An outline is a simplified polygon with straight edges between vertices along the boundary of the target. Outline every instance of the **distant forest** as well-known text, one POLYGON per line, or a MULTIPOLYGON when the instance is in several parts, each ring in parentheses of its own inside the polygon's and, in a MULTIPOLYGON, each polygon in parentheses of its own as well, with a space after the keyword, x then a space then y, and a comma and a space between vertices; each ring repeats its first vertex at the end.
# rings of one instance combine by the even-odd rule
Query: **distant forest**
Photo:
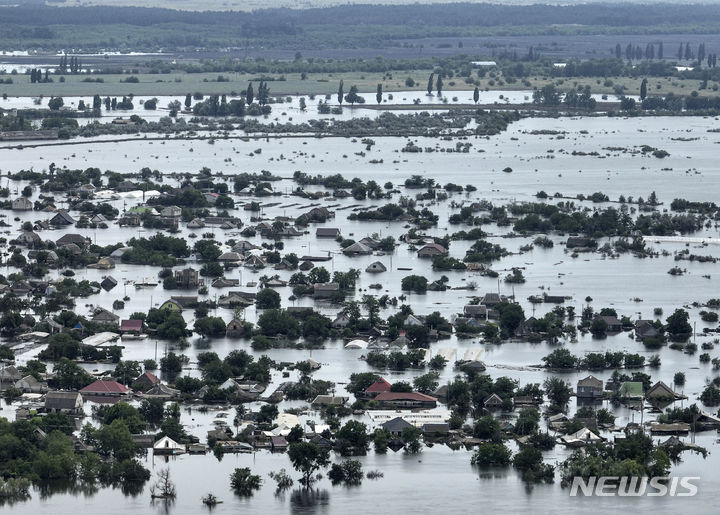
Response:
POLYGON ((627 4, 590 4, 566 6, 539 5, 521 6, 459 3, 447 4, 396 6, 354 5, 299 10, 285 9, 269 9, 252 12, 192 12, 153 8, 123 7, 53 7, 35 4, 3 7, 0 19, 0 43, 7 48, 46 48, 67 45, 84 48, 107 47, 165 47, 201 46, 212 48, 231 46, 264 45, 271 47, 318 48, 325 46, 347 48, 381 45, 385 42, 428 37, 456 37, 489 35, 707 33, 717 32, 720 27, 717 5, 627 4))
POLYGON ((629 4, 589 4, 566 6, 541 5, 513 6, 486 4, 457 3, 403 6, 353 5, 298 10, 284 9, 266 9, 251 13, 235 12, 193 12, 154 8, 98 6, 94 7, 54 7, 38 5, 22 5, 15 7, 7 7, 2 10, 3 25, 36 26, 67 25, 109 25, 122 24, 144 26, 178 23, 196 25, 218 25, 235 26, 242 30, 252 27, 273 30, 299 30, 303 27, 317 25, 397 25, 426 26, 546 26, 574 24, 596 26, 649 26, 703 23, 718 17, 718 5, 658 4, 647 5, 629 4))

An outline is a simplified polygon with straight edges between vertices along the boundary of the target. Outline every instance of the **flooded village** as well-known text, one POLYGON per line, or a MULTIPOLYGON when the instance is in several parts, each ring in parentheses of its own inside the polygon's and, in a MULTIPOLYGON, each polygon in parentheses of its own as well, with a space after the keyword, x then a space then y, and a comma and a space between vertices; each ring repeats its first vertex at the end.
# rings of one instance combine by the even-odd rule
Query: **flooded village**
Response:
MULTIPOLYGON (((663 90, 673 78, 628 78, 636 91, 597 94, 561 81, 542 87, 485 88, 453 81, 447 67, 468 65, 469 77, 511 78, 509 63, 438 58, 438 70, 404 73, 361 91, 340 73, 319 80, 324 93, 289 93, 279 80, 231 81, 226 94, 183 93, 89 94, 94 74, 66 95, 4 94, 0 110, 0 506, 14 512, 186 513, 367 512, 370 498, 385 510, 402 513, 446 504, 453 513, 489 506, 514 512, 530 509, 551 513, 632 509, 670 513, 688 507, 706 513, 720 482, 714 473, 720 423, 720 299, 714 267, 720 257, 717 99, 709 63, 699 108, 697 91, 679 99, 663 90), (642 478, 638 493, 615 497, 569 495, 576 477, 642 478), (677 499, 672 478, 692 478, 699 494, 677 499), (674 490, 672 494, 644 495, 649 479, 659 479, 674 490)), ((9 86, 24 80, 33 86, 74 73, 64 56, 65 71, 14 73, 9 86)))

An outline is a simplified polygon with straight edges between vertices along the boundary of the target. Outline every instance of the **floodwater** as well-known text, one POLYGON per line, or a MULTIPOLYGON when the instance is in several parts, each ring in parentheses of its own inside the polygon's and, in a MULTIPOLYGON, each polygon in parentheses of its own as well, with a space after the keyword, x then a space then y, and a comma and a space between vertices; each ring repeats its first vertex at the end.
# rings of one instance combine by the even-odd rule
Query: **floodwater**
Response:
MULTIPOLYGON (((382 112, 375 109, 364 109, 362 103, 351 106, 345 103, 341 114, 318 115, 318 104, 326 101, 334 108, 337 104, 336 94, 330 95, 273 97, 273 113, 257 120, 269 123, 275 122, 286 123, 290 122, 299 123, 314 119, 325 119, 348 120, 359 116, 375 118, 382 112), (299 105, 302 97, 307 107, 303 111, 299 105)), ((106 111, 103 104, 100 118, 76 118, 80 126, 97 121, 104 123, 118 117, 128 117, 135 114, 148 121, 156 121, 169 114, 168 104, 177 100, 184 108, 185 96, 158 96, 138 95, 133 98, 134 109, 126 110, 106 111), (157 98, 157 110, 145 110, 142 103, 152 98, 157 98)), ((403 105, 474 104, 472 89, 461 91, 446 91, 442 96, 428 95, 423 91, 400 91, 383 93, 383 105, 392 106, 403 105)), ((526 103, 532 100, 532 90, 511 91, 487 90, 479 92, 478 105, 487 104, 497 105, 526 103)), ((51 97, 35 97, 23 96, 0 99, 0 107, 8 109, 46 108, 51 97)), ((81 97, 63 97, 65 107, 77 109, 81 99, 86 106, 92 106, 93 96, 81 97)), ((363 93, 358 96, 363 97, 367 106, 377 106, 375 93, 363 93)), ((606 99, 617 100, 616 96, 593 94, 598 102, 606 99)), ((177 118, 188 119, 193 116, 178 111, 177 118)), ((227 95, 228 102, 241 97, 227 95)), ((392 110, 397 114, 414 111, 392 110)), ((628 95, 634 99, 639 97, 628 95)))
MULTIPOLYGON (((350 138, 289 138, 241 140, 241 132, 215 142, 179 140, 104 143, 102 138, 76 141, 83 144, 17 149, 0 147, 3 173, 27 168, 46 169, 51 163, 72 168, 98 167, 122 173, 135 173, 146 165, 165 174, 195 172, 206 165, 216 174, 268 171, 285 179, 272 184, 280 196, 260 199, 262 204, 279 203, 263 209, 261 217, 296 216, 310 209, 309 202, 288 194, 298 186, 288 178, 298 169, 309 174, 342 174, 347 178, 393 182, 403 195, 414 196, 417 190, 404 190, 401 183, 413 173, 435 178, 437 183, 474 184, 478 192, 453 194, 443 203, 424 203, 441 217, 438 226, 426 232, 439 236, 468 227, 448 225, 451 201, 462 204, 485 198, 499 205, 513 201, 533 201, 538 190, 572 196, 602 191, 615 201, 620 195, 646 198, 654 190, 666 210, 674 197, 713 202, 720 185, 716 148, 720 135, 708 131, 718 126, 714 118, 659 117, 655 118, 602 118, 526 119, 511 125, 506 132, 491 137, 462 139, 472 144, 469 153, 440 152, 455 147, 456 140, 410 138, 423 148, 437 148, 436 152, 402 153, 408 138, 377 137, 371 150, 350 138), (620 151, 647 144, 670 153, 665 159, 620 151), (572 156, 572 152, 597 152, 599 156, 572 156), (546 135, 530 135, 531 131, 556 131, 546 135)), ((286 456, 260 451, 250 455, 226 455, 219 464, 212 455, 171 458, 168 464, 180 495, 174 505, 150 504, 148 486, 136 497, 126 497, 118 490, 102 490, 93 494, 61 493, 43 499, 36 491, 30 501, 12 507, 13 512, 71 514, 82 508, 86 511, 195 514, 204 509, 199 498, 210 491, 224 501, 213 513, 367 513, 369 499, 386 512, 420 512, 439 508, 464 513, 483 505, 515 513, 530 509, 546 513, 634 509, 669 514, 683 508, 709 513, 720 481, 715 473, 715 432, 700 433, 695 441, 712 451, 707 459, 686 453, 672 476, 699 476, 699 494, 693 498, 573 498, 557 484, 526 487, 514 470, 477 470, 470 465, 471 452, 436 445, 413 457, 401 453, 361 458, 365 471, 380 470, 386 477, 353 488, 334 487, 322 479, 314 496, 289 491, 277 497, 267 472, 292 468, 286 456), (235 498, 229 490, 229 475, 235 467, 248 466, 264 477, 264 487, 250 499, 235 498)), ((575 259, 563 250, 564 237, 552 236, 555 247, 518 253, 532 238, 503 238, 509 228, 484 227, 492 239, 514 253, 493 265, 502 278, 512 266, 525 267, 526 284, 512 286, 469 272, 446 272, 451 288, 476 283, 476 289, 408 294, 406 302, 420 315, 438 311, 451 320, 473 296, 493 292, 516 296, 528 315, 542 316, 552 305, 531 306, 526 297, 546 293, 571 296, 578 314, 591 295, 593 308, 614 307, 623 316, 653 318, 653 308, 662 308, 666 317, 677 307, 688 306, 692 322, 697 322, 697 344, 713 341, 701 332, 705 325, 691 304, 719 296, 712 263, 674 262, 672 253, 688 248, 685 243, 647 241, 658 251, 667 250, 671 255, 642 260, 625 253, 617 259, 603 259, 597 254, 581 254, 575 259), (676 263, 689 272, 680 278, 666 273, 676 263)), ((381 275, 361 274, 355 299, 366 293, 400 296, 400 280, 413 272, 435 280, 442 276, 402 244, 392 255, 345 257, 335 242, 315 239, 315 224, 305 236, 285 240, 285 252, 316 255, 331 252, 332 260, 323 264, 330 270, 363 269, 378 259, 389 269, 381 275), (372 283, 381 283, 382 290, 367 289, 372 283)), ((694 356, 667 348, 650 353, 624 333, 599 340, 580 335, 576 343, 565 343, 576 354, 608 349, 661 355, 662 367, 644 371, 670 385, 676 371, 686 372, 683 406, 696 401, 706 382, 718 373, 694 356)), ((481 349, 491 377, 509 376, 523 383, 541 382, 552 374, 534 366, 554 347, 518 341, 497 346, 453 338, 432 343, 433 355, 440 349, 481 349)), ((77 270, 76 279, 98 280, 110 274, 120 282, 114 290, 77 301, 76 312, 89 316, 92 306, 111 308, 113 300, 128 296, 124 309, 114 311, 123 318, 185 292, 135 288, 125 282, 156 275, 158 269, 120 264, 112 271, 77 270)), ((263 352, 276 361, 295 362, 311 357, 323 366, 313 377, 345 383, 351 373, 372 370, 360 357, 365 351, 343 349, 343 341, 329 341, 317 350, 273 349, 263 352)), ((336 211, 336 217, 325 224, 356 240, 374 234, 398 237, 408 230, 400 223, 348 221, 353 206, 372 206, 376 200, 357 201, 351 198, 316 201, 336 211)), ((150 230, 112 226, 106 230, 55 230, 40 233, 43 238, 56 240, 65 232, 81 232, 100 245, 152 234, 150 230)), ((184 353, 191 358, 186 373, 197 377, 196 354, 210 349, 223 357, 232 349, 243 348, 256 355, 246 341, 202 340, 194 335, 184 353)), ((124 360, 162 357, 167 343, 150 340, 124 342, 124 360)), ((188 431, 204 441, 218 411, 203 412, 183 411, 182 420, 188 431)), ((274 273, 287 280, 292 273, 267 269, 256 273, 236 268, 225 275, 246 283, 274 273)), ((193 233, 183 227, 180 234, 191 242, 210 231, 221 241, 245 239, 234 232, 204 228, 193 233)), ((13 235, 22 221, 43 219, 40 213, 4 213, 13 226, 4 236, 13 235)), ((618 407, 616 425, 642 420, 640 412, 618 407)), ((691 253, 718 257, 718 246, 688 243, 691 253)), ((388 381, 411 380, 424 371, 384 372, 388 381)), ((559 447, 544 454, 547 462, 563 461, 569 451, 559 447)), ((471 242, 453 241, 449 253, 461 259, 471 242)), ((146 466, 155 471, 165 466, 164 459, 150 456, 146 466)), ((560 375, 572 385, 588 373, 573 372, 560 375)), ((318 304, 319 311, 333 318, 339 307, 318 304)), ((41 346, 18 356, 20 364, 37 355, 41 346)), ((110 202, 121 211, 133 204, 120 198, 110 202)), ((1 180, 15 194, 26 184, 1 180)), ((14 419, 14 408, 2 404, 0 415, 14 419)), ((718 238, 718 229, 712 225, 698 234, 718 238)), ((450 365, 441 374, 441 384, 454 378, 450 365)), ((285 379, 275 370, 269 392, 285 379)), ((258 314, 253 306, 245 311, 245 318, 254 322, 258 314)), ((216 314, 229 321, 233 313, 218 307, 216 314)), ((300 421, 318 420, 318 414, 309 410, 300 421)), ((286 307, 291 288, 279 288, 286 307)), ((279 411, 306 403, 285 401, 279 411)), ((207 298, 217 298, 223 292, 211 287, 207 298)), ((187 310, 182 313, 191 328, 194 314, 187 310)), ((250 225, 248 212, 239 209, 237 215, 250 225)), ((294 305, 315 305, 311 299, 301 298, 294 305)), ((112 368, 106 365, 87 365, 90 370, 112 368)), ((382 312, 383 318, 395 313, 392 307, 382 312)), ((591 209, 609 205, 581 203, 591 209)), ((605 380, 611 372, 592 373, 605 380)), ((167 175, 164 182, 174 184, 178 181, 167 175)), ((357 417, 372 427, 368 416, 357 417)), ((644 413, 644 422, 656 416, 644 413)), ((251 200, 236 196, 236 203, 251 200)), ((249 240, 259 245, 260 236, 249 240)))

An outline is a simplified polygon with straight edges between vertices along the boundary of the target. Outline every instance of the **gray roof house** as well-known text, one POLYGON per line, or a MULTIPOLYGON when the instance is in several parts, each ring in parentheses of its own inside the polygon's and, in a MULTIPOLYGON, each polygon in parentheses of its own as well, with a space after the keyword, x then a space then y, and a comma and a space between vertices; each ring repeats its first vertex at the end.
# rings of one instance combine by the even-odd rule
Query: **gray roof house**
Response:
POLYGON ((401 436, 405 428, 410 428, 414 427, 414 426, 400 417, 396 417, 382 424, 381 427, 389 433, 394 436, 401 436))
POLYGON ((465 317, 477 318, 487 320, 488 310, 487 306, 480 304, 476 305, 465 305, 463 309, 463 313, 465 317))
POLYGON ((339 228, 325 228, 321 227, 316 229, 316 238, 338 238, 341 234, 339 228))
POLYGON ((603 382, 593 376, 589 376, 578 381, 577 386, 577 398, 591 398, 602 397, 603 393, 603 382))
POLYGON ((316 299, 321 299, 330 298, 338 292, 340 288, 338 283, 317 283, 313 285, 314 290, 313 297, 316 299))
POLYGON ((45 396, 45 410, 49 413, 55 413, 60 412, 68 414, 76 414, 81 412, 84 401, 82 395, 78 392, 54 391, 52 392, 48 392, 45 396))

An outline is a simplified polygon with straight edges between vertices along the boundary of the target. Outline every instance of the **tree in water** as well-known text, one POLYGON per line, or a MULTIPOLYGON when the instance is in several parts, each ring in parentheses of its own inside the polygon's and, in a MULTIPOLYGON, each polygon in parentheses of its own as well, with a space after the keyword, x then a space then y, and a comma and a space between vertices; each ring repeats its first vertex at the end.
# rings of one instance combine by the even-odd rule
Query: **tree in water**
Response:
POLYGON ((255 490, 260 489, 262 482, 260 476, 252 474, 251 469, 246 467, 247 468, 236 468, 231 476, 231 485, 235 493, 240 496, 247 497, 251 496, 255 490))
POLYGON ((303 475, 301 482, 305 487, 309 487, 314 480, 314 473, 329 465, 329 450, 321 448, 316 444, 311 442, 299 442, 291 444, 288 449, 288 455, 294 468, 303 475))
POLYGON ((343 98, 344 81, 340 79, 337 96, 339 105, 340 104, 342 104, 343 98))
POLYGON ((433 86, 434 73, 431 73, 428 80, 427 89, 427 94, 432 96, 433 86))
POLYGON ((253 88, 252 83, 250 83, 246 91, 246 101, 248 105, 252 104, 252 103, 254 99, 254 92, 253 88))
POLYGON ((345 97, 345 101, 353 105, 356 103, 363 103, 364 99, 359 96, 357 86, 353 85, 350 89, 348 94, 345 97))
POLYGON ((171 481, 169 468, 159 470, 157 476, 158 478, 156 483, 150 488, 151 498, 172 499, 176 498, 176 489, 175 484, 171 481))

